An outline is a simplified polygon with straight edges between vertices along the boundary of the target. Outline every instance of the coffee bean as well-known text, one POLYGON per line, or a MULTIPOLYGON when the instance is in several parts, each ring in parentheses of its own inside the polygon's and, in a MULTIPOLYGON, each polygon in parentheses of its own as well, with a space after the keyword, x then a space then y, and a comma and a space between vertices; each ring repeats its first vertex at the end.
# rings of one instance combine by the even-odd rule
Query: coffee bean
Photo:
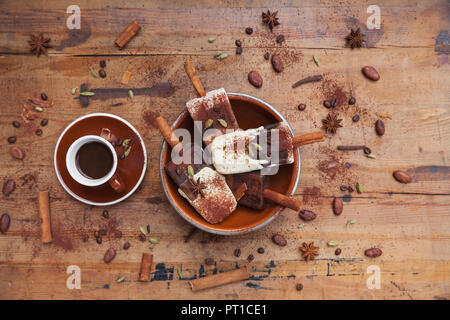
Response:
POLYGON ((41 126, 46 126, 48 123, 48 119, 42 119, 40 123, 41 126))
POLYGON ((46 94, 45 93, 41 93, 41 99, 45 101, 49 99, 48 98, 46 94))
POLYGON ((278 35, 276 38, 276 42, 280 44, 285 41, 285 36, 283 35, 278 35))
POLYGON ((382 254, 382 250, 378 248, 372 248, 365 250, 364 254, 368 257, 372 257, 372 258, 381 256, 382 254))
POLYGON ((99 63, 99 64, 101 68, 105 68, 106 66, 106 61, 105 60, 101 60, 99 63))
POLYGON ((342 250, 339 248, 338 247, 335 251, 335 255, 337 256, 341 254, 342 250))
POLYGON ((96 242, 99 244, 103 243, 102 242, 102 237, 98 236, 96 239, 96 242))
POLYGON ((118 147, 122 145, 123 144, 123 140, 119 138, 118 138, 115 143, 116 146, 118 147))
POLYGON ((140 233, 138 237, 138 238, 141 242, 145 242, 146 240, 146 236, 144 234, 140 233))
POLYGON ((296 286, 296 290, 299 291, 301 291, 303 289, 303 285, 300 283, 299 282, 296 286))
POLYGON ((15 181, 11 179, 9 179, 4 183, 3 187, 2 192, 6 197, 10 195, 15 190, 16 186, 15 181))
POLYGON ((346 191, 348 190, 348 187, 344 185, 342 185, 341 187, 340 185, 340 190, 345 192, 346 191))
POLYGON ((352 117, 352 121, 354 122, 358 122, 360 120, 360 116, 359 115, 355 115, 352 117))
POLYGON ((24 151, 20 148, 16 146, 14 146, 10 148, 10 153, 13 158, 20 160, 24 159, 25 155, 24 151))
POLYGON ((123 245, 123 249, 126 250, 128 250, 130 247, 131 246, 129 242, 128 241, 123 245))
POLYGON ((82 236, 82 240, 83 242, 87 242, 89 238, 90 237, 86 234, 83 234, 82 236))
POLYGON ((399 182, 404 183, 406 184, 411 182, 412 180, 412 178, 405 172, 401 170, 397 170, 393 172, 393 174, 394 178, 399 182))
POLYGON ((251 84, 257 88, 259 88, 262 86, 263 82, 263 80, 259 73, 255 71, 250 71, 248 75, 248 80, 251 84))
POLYGON ((323 103, 326 108, 331 108, 331 103, 328 101, 324 101, 323 103))
POLYGON ((236 40, 235 43, 235 44, 237 47, 241 47, 242 45, 241 41, 240 40, 236 40))
POLYGON ((248 262, 250 262, 254 260, 254 256, 255 255, 251 254, 247 257, 248 262))
POLYGON ((120 230, 116 230, 115 233, 115 238, 122 238, 123 235, 121 231, 120 230))
POLYGON ((264 55, 264 59, 267 60, 269 60, 270 56, 269 52, 266 52, 264 55))
POLYGON ((150 225, 148 224, 146 228, 147 232, 150 233, 150 225))
POLYGON ((342 214, 343 210, 343 203, 341 198, 335 197, 332 204, 333 210, 335 215, 339 215, 342 214))
POLYGON ((102 212, 102 216, 107 219, 109 218, 109 211, 108 210, 105 210, 102 212))
POLYGON ((251 27, 247 27, 245 30, 246 34, 251 35, 253 33, 253 29, 251 27))
POLYGON ((102 228, 102 229, 99 230, 99 235, 102 236, 106 236, 107 234, 107 230, 102 228))
POLYGON ((13 127, 18 128, 21 126, 20 122, 16 121, 13 121, 12 123, 13 127))
POLYGON ((241 55, 243 51, 242 47, 236 47, 236 55, 241 55))
POLYGON ((280 246, 285 246, 287 245, 287 241, 283 236, 279 234, 275 234, 272 238, 272 241, 276 244, 280 246))
POLYGON ((297 108, 299 109, 297 110, 304 111, 306 108, 306 104, 302 104, 304 103, 300 104, 299 104, 297 108))
POLYGON ((368 155, 369 154, 371 154, 371 149, 367 147, 364 147, 363 152, 364 150, 364 153, 368 155))
POLYGON ((12 144, 16 142, 16 137, 14 136, 10 136, 12 137, 8 137, 7 142, 8 140, 8 143, 12 144))
POLYGON ((104 69, 100 69, 98 73, 101 78, 105 78, 106 77, 106 73, 104 69))
POLYGON ((314 220, 317 216, 313 211, 307 210, 300 210, 299 214, 298 215, 302 220, 306 221, 310 221, 314 220))
POLYGON ((235 249, 234 252, 235 257, 240 257, 241 253, 241 250, 239 249, 235 249))
POLYGON ((205 264, 208 265, 214 265, 215 262, 214 261, 212 258, 206 258, 205 260, 205 264))
POLYGON ((109 263, 115 258, 116 254, 116 253, 115 249, 111 248, 109 248, 106 252, 104 256, 104 262, 108 264, 109 263))
POLYGON ((0 221, 0 231, 3 235, 4 234, 8 231, 10 224, 10 216, 6 213, 5 213, 1 216, 0 221))
POLYGON ((333 108, 337 106, 338 105, 338 101, 337 98, 333 98, 331 102, 331 104, 333 108))
POLYGON ((354 188, 352 186, 348 186, 348 192, 350 193, 354 192, 354 188))
POLYGON ((375 127, 377 135, 382 136, 384 135, 385 131, 385 126, 383 121, 381 120, 377 120, 375 124, 375 127))
POLYGON ((380 79, 380 75, 379 74, 375 68, 371 66, 366 66, 362 68, 362 73, 369 79, 373 81, 376 81, 380 79))
POLYGON ((346 161, 345 166, 348 170, 351 166, 351 163, 347 162, 346 161))
POLYGON ((124 160, 126 156, 125 157, 125 153, 121 153, 119 157, 120 160, 124 160))
POLYGON ((352 96, 349 100, 348 104, 350 105, 354 105, 356 103, 356 99, 353 97, 352 96))
POLYGON ((271 62, 274 70, 279 73, 283 71, 283 64, 279 55, 274 54, 276 55, 272 55, 271 62))
POLYGON ((261 247, 262 248, 258 248, 257 251, 259 254, 263 254, 265 251, 265 249, 261 247))
POLYGON ((41 129, 37 129, 35 132, 35 133, 37 136, 41 136, 43 132, 41 129))

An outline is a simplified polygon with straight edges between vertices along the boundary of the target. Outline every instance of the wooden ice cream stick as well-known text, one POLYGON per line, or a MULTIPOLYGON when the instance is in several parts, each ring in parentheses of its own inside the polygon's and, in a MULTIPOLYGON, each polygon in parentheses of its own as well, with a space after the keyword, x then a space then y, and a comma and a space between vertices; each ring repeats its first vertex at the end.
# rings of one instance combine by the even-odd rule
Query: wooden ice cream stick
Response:
POLYGON ((299 211, 301 208, 302 203, 294 198, 289 197, 283 194, 277 192, 270 189, 264 189, 264 198, 268 199, 282 206, 292 209, 292 210, 299 211))
POLYGON ((246 267, 241 268, 230 271, 221 273, 189 281, 192 291, 197 291, 201 290, 215 287, 243 280, 248 279, 249 275, 248 271, 246 267))
POLYGON ((297 147, 318 142, 321 142, 325 140, 323 131, 316 131, 318 132, 313 132, 306 134, 294 137, 293 140, 293 147, 297 147))
POLYGON ((206 95, 206 93, 195 69, 191 60, 187 60, 186 62, 185 60, 185 70, 199 96, 202 97, 206 95))

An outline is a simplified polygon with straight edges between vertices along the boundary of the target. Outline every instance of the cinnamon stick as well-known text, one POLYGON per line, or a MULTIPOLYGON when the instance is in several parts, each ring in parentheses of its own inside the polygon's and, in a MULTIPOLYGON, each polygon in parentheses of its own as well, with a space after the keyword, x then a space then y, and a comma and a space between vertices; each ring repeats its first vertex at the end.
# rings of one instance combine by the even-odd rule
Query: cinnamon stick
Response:
POLYGON ((244 268, 237 269, 230 271, 217 274, 189 281, 192 291, 197 291, 215 287, 243 280, 248 279, 249 275, 246 267, 242 267, 244 268))
POLYGON ((324 141, 324 134, 322 131, 318 131, 294 137, 293 139, 293 143, 294 147, 296 147, 324 141))
POLYGON ((187 60, 186 62, 185 60, 185 70, 191 81, 198 95, 201 97, 206 95, 206 93, 193 65, 191 60, 187 60))
POLYGON ((312 82, 317 82, 322 80, 323 78, 323 76, 321 75, 317 75, 313 76, 310 76, 305 78, 298 81, 292 85, 292 88, 295 88, 301 85, 312 82))
POLYGON ((178 144, 179 144, 179 140, 173 132, 169 125, 166 121, 162 116, 158 116, 156 119, 157 124, 160 131, 162 135, 168 144, 173 148, 178 144))
POLYGON ((139 279, 139 281, 149 281, 150 279, 150 275, 152 263, 153 255, 147 253, 143 253, 142 256, 140 268, 139 279))
POLYGON ((39 210, 40 220, 41 236, 41 240, 44 244, 52 242, 51 223, 50 211, 49 196, 49 191, 42 191, 38 193, 39 210))
POLYGON ((121 49, 132 39, 141 28, 134 20, 120 35, 115 41, 115 44, 121 49))
POLYGON ((301 207, 302 203, 294 198, 289 197, 285 195, 269 189, 264 189, 264 198, 268 199, 284 207, 286 207, 296 211, 299 211, 301 207))

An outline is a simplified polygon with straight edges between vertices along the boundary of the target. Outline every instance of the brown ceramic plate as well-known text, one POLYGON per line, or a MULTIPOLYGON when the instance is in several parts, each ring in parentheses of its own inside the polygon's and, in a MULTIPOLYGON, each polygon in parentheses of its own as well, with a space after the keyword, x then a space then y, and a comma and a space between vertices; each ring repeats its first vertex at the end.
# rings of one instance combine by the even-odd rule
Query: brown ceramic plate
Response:
MULTIPOLYGON (((164 190, 169 201, 174 208, 182 217, 195 226, 205 231, 223 235, 232 235, 246 233, 260 228, 267 224, 271 221, 282 211, 283 207, 268 202, 265 209, 259 211, 239 205, 235 211, 220 224, 211 224, 205 221, 195 210, 178 192, 178 188, 166 173, 164 169, 166 163, 170 161, 170 154, 168 146, 164 141, 162 148, 160 160, 160 174, 164 190)), ((280 122, 287 122, 285 118, 273 107, 261 100, 251 96, 243 94, 229 92, 228 96, 239 125, 243 129, 254 128, 280 122)), ((300 173, 300 153, 298 149, 295 153, 295 159, 293 164, 289 165, 280 166, 277 175, 270 176, 268 188, 287 195, 292 195, 296 189, 299 181, 300 173)), ((193 122, 186 110, 176 119, 171 129, 183 128, 187 129, 193 134, 193 122)), ((294 132, 289 128, 294 136, 294 132)))
POLYGON ((65 190, 76 199, 87 204, 102 206, 111 205, 119 202, 127 198, 138 188, 144 177, 147 165, 147 158, 145 146, 142 138, 134 127, 127 121, 113 114, 101 113, 93 113, 80 117, 67 126, 60 136, 55 148, 54 161, 55 169, 58 179, 65 190), (109 128, 118 138, 125 139, 130 138, 131 153, 123 160, 118 160, 118 172, 120 176, 124 181, 126 188, 123 193, 117 193, 107 185, 99 187, 87 187, 80 184, 71 177, 66 166, 66 154, 71 144, 80 137, 87 135, 99 135, 102 128, 109 128))

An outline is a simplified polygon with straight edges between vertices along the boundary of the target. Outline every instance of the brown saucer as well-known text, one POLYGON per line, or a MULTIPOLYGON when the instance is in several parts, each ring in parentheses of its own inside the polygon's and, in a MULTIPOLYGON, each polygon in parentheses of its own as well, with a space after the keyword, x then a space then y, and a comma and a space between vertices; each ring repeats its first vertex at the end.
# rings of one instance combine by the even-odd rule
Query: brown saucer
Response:
POLYGON ((144 177, 147 165, 147 155, 143 139, 135 128, 127 121, 113 114, 101 113, 93 113, 81 117, 72 122, 61 134, 55 147, 54 160, 55 169, 58 179, 65 190, 76 199, 87 204, 102 206, 111 205, 119 202, 127 198, 138 188, 144 177), (126 187, 123 193, 116 193, 108 184, 100 187, 87 187, 80 184, 71 177, 66 167, 66 154, 71 144, 80 137, 87 135, 99 135, 102 128, 109 128, 118 138, 125 139, 130 138, 131 153, 123 160, 118 160, 118 173, 125 183, 126 187))

